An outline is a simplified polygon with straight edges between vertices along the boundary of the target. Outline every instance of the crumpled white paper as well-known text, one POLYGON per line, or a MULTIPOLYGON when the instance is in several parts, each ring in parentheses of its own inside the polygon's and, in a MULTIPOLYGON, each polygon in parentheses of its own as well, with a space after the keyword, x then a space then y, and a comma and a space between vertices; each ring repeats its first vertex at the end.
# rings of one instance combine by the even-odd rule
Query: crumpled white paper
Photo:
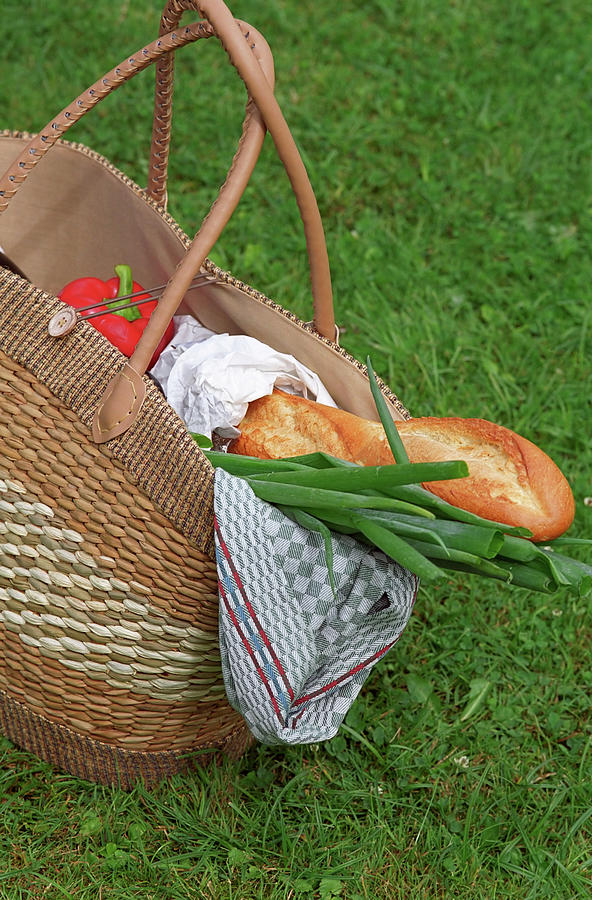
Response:
POLYGON ((205 328, 189 316, 179 316, 174 318, 176 335, 161 354, 151 373, 161 385, 168 402, 183 420, 189 431, 211 436, 214 430, 223 437, 236 437, 239 433, 236 427, 245 415, 249 402, 271 393, 274 387, 332 406, 337 406, 317 375, 290 355, 280 353, 254 338, 244 335, 217 334, 205 328))

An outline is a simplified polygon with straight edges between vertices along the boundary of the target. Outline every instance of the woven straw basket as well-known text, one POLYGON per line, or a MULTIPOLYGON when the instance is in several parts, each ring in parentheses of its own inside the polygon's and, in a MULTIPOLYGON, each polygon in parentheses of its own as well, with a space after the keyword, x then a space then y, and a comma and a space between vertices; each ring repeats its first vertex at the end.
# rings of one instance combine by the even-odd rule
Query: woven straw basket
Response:
MULTIPOLYGON (((273 65, 267 44, 256 30, 234 19, 221 0, 170 0, 162 17, 160 37, 99 80, 35 136, 5 131, 0 141, 0 244, 28 277, 0 267, 0 731, 61 770, 98 782, 130 786, 139 777, 149 783, 181 770, 202 753, 224 750, 238 756, 251 742, 245 723, 227 703, 219 660, 217 577, 213 551, 213 469, 144 371, 161 335, 175 311, 193 315, 212 330, 249 334, 296 358, 317 372, 339 405, 362 416, 375 417, 365 368, 336 344, 326 250, 317 207, 304 168, 273 94, 273 65), (174 50, 210 35, 218 37, 246 85, 249 98, 243 131, 229 176, 193 242, 165 211, 174 50), (314 301, 314 323, 305 323, 244 283, 213 265, 206 257, 238 202, 256 161, 266 130, 270 131, 296 194, 306 233, 314 301), (48 321, 66 309, 54 294, 73 277, 110 271, 123 258, 145 286, 169 282, 134 355, 128 362, 91 324, 79 321, 67 335, 51 336, 48 321), (60 140, 66 130, 105 95, 155 61, 157 85, 148 188, 141 189, 106 160, 88 148, 60 140), (209 285, 187 293, 187 285, 199 270, 212 276, 209 285), (195 24, 178 26, 185 9, 195 9, 203 19, 195 24)), ((383 384, 394 418, 406 418, 407 411, 383 384)))

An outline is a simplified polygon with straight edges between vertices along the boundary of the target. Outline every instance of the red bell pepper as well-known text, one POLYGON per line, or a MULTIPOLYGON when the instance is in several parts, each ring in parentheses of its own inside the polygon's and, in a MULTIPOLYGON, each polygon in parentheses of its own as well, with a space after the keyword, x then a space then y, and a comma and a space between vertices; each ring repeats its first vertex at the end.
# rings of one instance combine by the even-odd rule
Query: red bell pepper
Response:
MULTIPOLYGON (((116 276, 104 281, 95 277, 81 277, 67 284, 58 295, 59 299, 75 308, 87 307, 92 303, 96 303, 93 313, 105 310, 105 315, 98 316, 88 321, 127 357, 131 356, 147 324, 151 314, 157 304, 156 300, 126 309, 116 309, 129 301, 123 300, 118 304, 117 298, 127 296, 132 293, 140 292, 134 300, 142 300, 149 296, 140 284, 133 281, 130 266, 118 265, 115 268, 116 276)), ((171 321, 150 362, 148 368, 152 368, 164 348, 173 337, 174 327, 171 321)))

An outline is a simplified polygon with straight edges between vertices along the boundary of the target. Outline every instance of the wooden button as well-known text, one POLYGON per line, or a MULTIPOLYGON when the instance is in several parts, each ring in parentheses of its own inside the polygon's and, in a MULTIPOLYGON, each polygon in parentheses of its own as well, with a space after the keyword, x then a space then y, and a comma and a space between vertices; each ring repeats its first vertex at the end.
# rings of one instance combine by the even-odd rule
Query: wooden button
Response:
POLYGON ((64 306, 64 308, 57 312, 50 320, 48 324, 48 332, 51 337, 61 337, 71 332, 74 328, 78 319, 75 309, 69 306, 64 306))

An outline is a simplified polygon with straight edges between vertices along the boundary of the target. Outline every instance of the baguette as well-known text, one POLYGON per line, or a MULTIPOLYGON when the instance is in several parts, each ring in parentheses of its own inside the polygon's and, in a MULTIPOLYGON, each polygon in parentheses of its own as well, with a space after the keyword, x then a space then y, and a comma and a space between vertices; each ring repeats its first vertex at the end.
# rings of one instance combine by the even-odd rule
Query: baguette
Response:
MULTIPOLYGON (((470 475, 466 478, 428 483, 425 487, 451 504, 491 520, 528 528, 534 541, 548 541, 562 534, 572 523, 575 510, 573 494, 566 479, 554 462, 535 444, 507 428, 482 419, 422 417, 395 423, 411 462, 425 462, 462 459, 468 463, 470 475)), ((229 447, 230 452, 263 458, 280 458, 321 451, 361 465, 393 464, 394 460, 381 423, 369 421, 342 410, 276 390, 272 394, 251 402, 247 412, 239 427, 241 434, 229 447)))

